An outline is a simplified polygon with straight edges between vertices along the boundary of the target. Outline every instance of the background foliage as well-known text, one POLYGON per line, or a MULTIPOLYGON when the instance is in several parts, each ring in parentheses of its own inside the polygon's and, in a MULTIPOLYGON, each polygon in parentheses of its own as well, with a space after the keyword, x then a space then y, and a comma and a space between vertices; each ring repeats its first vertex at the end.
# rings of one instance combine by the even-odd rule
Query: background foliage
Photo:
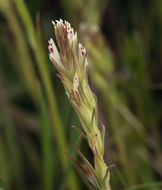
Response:
MULTIPOLYGON (((86 189, 64 152, 68 152, 77 157, 76 152, 76 142, 79 135, 70 125, 74 125, 80 128, 80 124, 74 112, 67 99, 60 81, 56 76, 56 71, 48 59, 47 39, 54 36, 51 21, 60 18, 68 20, 79 34, 79 38, 88 50, 89 66, 89 78, 91 86, 98 98, 99 118, 106 125, 105 154, 105 159, 108 165, 115 163, 117 167, 111 168, 111 185, 113 190, 123 189, 128 190, 138 189, 149 190, 160 190, 162 186, 162 143, 161 139, 162 131, 160 127, 162 123, 161 115, 162 111, 162 96, 161 92, 162 84, 162 1, 140 0, 133 1, 125 0, 55 0, 27 0, 0 0, 0 188, 5 189, 25 190, 30 189, 62 190, 67 189, 86 189)), ((84 153, 91 162, 92 154, 83 141, 82 148, 84 153)))

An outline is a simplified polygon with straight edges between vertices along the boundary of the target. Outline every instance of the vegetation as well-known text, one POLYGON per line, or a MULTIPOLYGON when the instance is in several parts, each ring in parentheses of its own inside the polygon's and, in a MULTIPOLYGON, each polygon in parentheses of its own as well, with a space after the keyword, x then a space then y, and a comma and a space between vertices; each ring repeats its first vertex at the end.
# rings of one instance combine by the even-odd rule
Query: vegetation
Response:
MULTIPOLYGON (((91 104, 97 106, 98 115, 90 105, 90 112, 94 112, 100 123, 105 125, 105 148, 104 161, 108 167, 115 163, 114 168, 109 169, 111 190, 133 190, 137 189, 146 190, 160 190, 162 186, 162 147, 160 126, 162 122, 161 117, 162 108, 161 93, 162 84, 161 71, 162 53, 161 55, 162 43, 161 31, 162 25, 162 0, 153 1, 145 0, 141 1, 117 0, 89 0, 49 1, 37 0, 33 1, 15 0, 0 0, 0 188, 22 190, 33 189, 41 189, 45 190, 60 189, 79 190, 87 188, 74 168, 72 162, 79 169, 80 173, 93 183, 91 166, 87 165, 87 161, 94 167, 93 146, 89 138, 90 151, 87 142, 83 138, 81 142, 79 137, 83 127, 85 133, 88 125, 82 126, 85 120, 72 102, 72 104, 80 118, 81 124, 70 104, 59 79, 56 75, 58 74, 48 57, 48 38, 53 37, 54 32, 50 21, 61 18, 69 21, 78 33, 78 41, 82 43, 88 52, 87 56, 89 65, 88 70, 89 82, 92 90, 97 96, 97 105, 92 97, 91 104), (83 153, 87 160, 82 158, 83 153)), ((68 94, 68 84, 63 83, 68 94)), ((102 124, 99 131, 96 127, 97 133, 102 132, 102 124)), ((86 98, 90 98, 92 91, 86 98)), ((70 85, 74 85, 73 81, 70 85)))

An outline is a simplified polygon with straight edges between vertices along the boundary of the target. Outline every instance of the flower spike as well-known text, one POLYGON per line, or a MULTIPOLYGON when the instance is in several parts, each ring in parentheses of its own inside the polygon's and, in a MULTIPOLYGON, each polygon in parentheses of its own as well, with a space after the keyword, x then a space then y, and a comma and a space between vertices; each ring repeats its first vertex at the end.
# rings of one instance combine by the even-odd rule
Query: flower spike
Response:
POLYGON ((59 46, 59 52, 52 38, 48 43, 49 55, 50 59, 57 69, 59 73, 59 77, 63 83, 67 96, 69 100, 76 112, 79 118, 83 128, 83 130, 89 145, 94 155, 94 169, 79 150, 77 149, 79 155, 90 169, 95 179, 96 185, 95 189, 106 190, 110 190, 109 179, 109 171, 106 169, 108 168, 103 158, 104 150, 104 134, 101 133, 98 127, 98 115, 97 102, 92 91, 91 90, 88 81, 87 75, 88 71, 88 67, 87 52, 85 48, 82 44, 77 42, 77 32, 75 32, 70 23, 61 19, 60 20, 52 21, 58 46, 59 46))

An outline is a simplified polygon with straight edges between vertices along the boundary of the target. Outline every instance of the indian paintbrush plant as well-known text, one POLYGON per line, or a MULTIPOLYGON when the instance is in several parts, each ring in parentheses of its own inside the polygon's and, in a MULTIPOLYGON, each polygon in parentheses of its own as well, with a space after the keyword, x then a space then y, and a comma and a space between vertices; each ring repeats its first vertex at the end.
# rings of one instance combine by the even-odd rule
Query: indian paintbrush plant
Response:
POLYGON ((103 158, 104 154, 104 136, 105 130, 104 125, 101 133, 98 126, 98 111, 97 104, 95 96, 91 90, 88 81, 88 76, 87 78, 88 70, 87 52, 81 43, 78 43, 77 38, 77 34, 71 26, 69 22, 61 20, 52 22, 54 27, 55 34, 58 46, 59 46, 59 52, 52 38, 49 41, 49 57, 50 59, 57 69, 59 73, 58 77, 59 76, 64 86, 66 93, 71 104, 75 110, 79 118, 83 128, 83 132, 81 132, 77 145, 77 151, 84 163, 90 171, 91 175, 85 175, 83 170, 73 158, 68 153, 67 155, 72 160, 74 165, 80 174, 85 183, 87 184, 90 189, 105 190, 110 190, 110 183, 109 185, 110 177, 109 168, 106 164, 103 158), (94 167, 93 167, 79 149, 79 143, 82 136, 88 141, 89 146, 93 152, 94 158, 94 167))

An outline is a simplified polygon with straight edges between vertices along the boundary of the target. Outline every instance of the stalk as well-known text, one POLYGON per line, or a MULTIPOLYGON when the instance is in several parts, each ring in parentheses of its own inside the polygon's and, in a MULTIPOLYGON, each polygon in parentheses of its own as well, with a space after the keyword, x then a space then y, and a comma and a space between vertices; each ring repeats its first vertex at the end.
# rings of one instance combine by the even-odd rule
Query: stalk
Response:
MULTIPOLYGON (((12 32, 14 39, 13 41, 16 49, 18 53, 18 57, 16 58, 20 61, 19 62, 17 66, 19 69, 20 73, 23 77, 24 81, 26 85, 30 95, 36 104, 37 102, 37 98, 36 83, 36 79, 37 79, 35 71, 34 72, 33 62, 30 56, 29 57, 30 53, 27 47, 23 32, 18 21, 10 3, 10 1, 6 0, 0 0, 0 10, 6 20, 11 32, 12 32)), ((10 45, 11 44, 7 44, 9 45, 12 47, 14 47, 10 45)))
MULTIPOLYGON (((47 60, 44 50, 42 46, 41 41, 37 36, 31 17, 27 8, 23 0, 12 0, 15 5, 18 15, 21 20, 29 41, 29 43, 35 57, 36 61, 42 80, 45 90, 47 97, 49 109, 49 112, 53 129, 53 133, 55 137, 57 142, 57 146, 62 169, 65 173, 68 169, 68 161, 65 156, 64 151, 68 151, 68 147, 65 136, 62 123, 60 116, 53 86, 48 67, 47 60)), ((20 61, 21 66, 22 64, 22 70, 25 77, 26 82, 32 97, 37 102, 38 97, 36 85, 35 80, 36 82, 35 74, 31 59, 29 55, 30 53, 27 48, 23 33, 10 0, 0 0, 0 10, 4 15, 7 21, 9 26, 15 37, 16 45, 17 49, 19 53, 20 61)), ((74 171, 70 171, 68 178, 68 188, 72 190, 79 189, 78 183, 74 171)))
POLYGON ((52 38, 49 41, 49 55, 50 59, 55 66, 59 72, 59 76, 64 86, 67 95, 71 104, 75 110, 79 118, 83 128, 83 136, 86 138, 94 156, 94 169, 90 164, 83 154, 78 150, 79 154, 91 172, 93 177, 91 177, 91 183, 95 189, 106 190, 111 190, 109 183, 110 177, 109 168, 106 164, 103 158, 104 154, 104 125, 102 133, 100 131, 98 127, 98 112, 97 103, 93 93, 89 87, 87 74, 88 68, 87 54, 86 50, 81 43, 77 44, 77 34, 71 26, 67 21, 63 22, 60 18, 60 21, 53 22, 55 33, 56 39, 60 50, 59 52, 52 38))

